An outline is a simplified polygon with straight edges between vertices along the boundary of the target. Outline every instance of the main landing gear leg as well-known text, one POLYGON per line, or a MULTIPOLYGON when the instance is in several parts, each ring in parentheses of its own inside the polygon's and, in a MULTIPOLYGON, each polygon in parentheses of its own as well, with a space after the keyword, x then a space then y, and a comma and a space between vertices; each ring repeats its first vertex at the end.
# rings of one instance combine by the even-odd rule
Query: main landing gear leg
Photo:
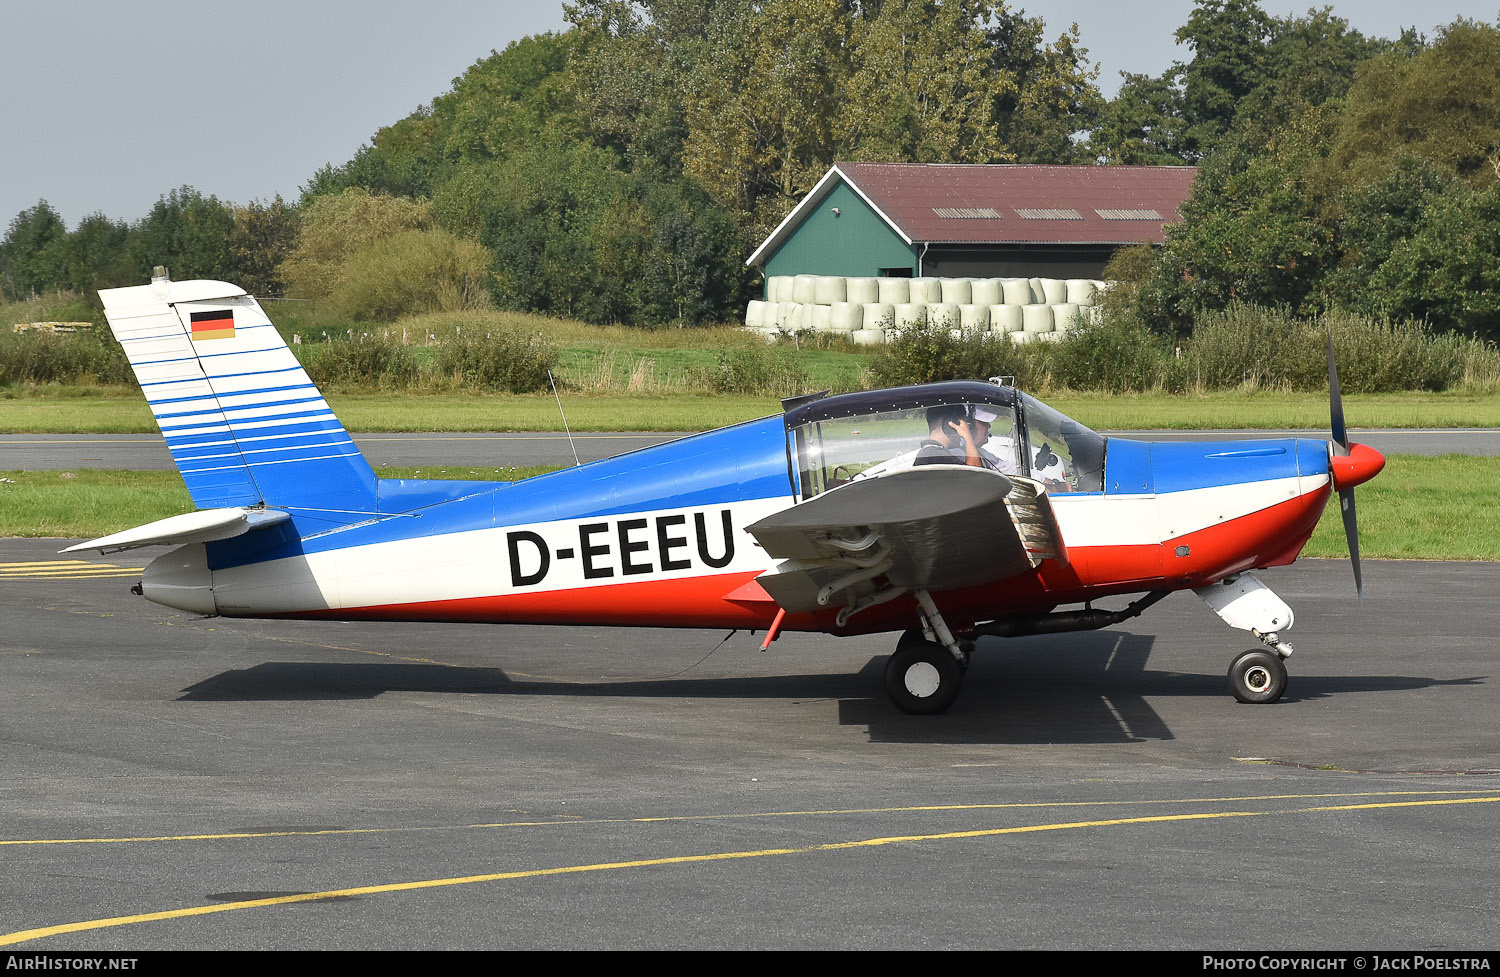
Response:
POLYGON ((1227 674, 1230 692, 1239 702, 1257 704, 1275 702, 1281 698, 1287 686, 1287 673, 1284 661, 1294 650, 1280 638, 1280 632, 1292 626, 1294 616, 1289 606, 1251 574, 1243 573, 1194 591, 1231 626, 1247 631, 1260 640, 1266 647, 1245 652, 1234 659, 1227 674))
POLYGON ((968 662, 969 650, 953 636, 927 591, 918 589, 915 594, 927 626, 926 630, 914 629, 904 632, 887 664, 885 678, 888 694, 895 705, 904 712, 916 714, 932 714, 944 712, 957 698, 968 662), (936 640, 928 639, 929 632, 936 640))

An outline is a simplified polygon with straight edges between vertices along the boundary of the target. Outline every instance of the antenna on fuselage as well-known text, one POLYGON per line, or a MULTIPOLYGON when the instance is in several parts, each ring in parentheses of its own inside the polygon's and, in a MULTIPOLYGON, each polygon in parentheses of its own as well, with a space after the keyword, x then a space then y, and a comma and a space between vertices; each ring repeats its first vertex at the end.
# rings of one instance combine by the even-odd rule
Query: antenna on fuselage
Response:
POLYGON ((575 466, 581 466, 581 462, 577 453, 575 445, 571 435, 561 403, 557 385, 553 376, 549 368, 547 373, 563 422, 566 436, 567 435, 575 460, 575 466))

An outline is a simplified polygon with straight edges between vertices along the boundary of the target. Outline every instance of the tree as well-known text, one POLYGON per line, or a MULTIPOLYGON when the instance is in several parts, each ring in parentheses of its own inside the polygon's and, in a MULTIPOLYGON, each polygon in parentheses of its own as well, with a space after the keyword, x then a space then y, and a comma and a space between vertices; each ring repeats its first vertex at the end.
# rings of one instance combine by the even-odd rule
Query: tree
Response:
POLYGON ((1019 162, 1062 164, 1092 162, 1086 144, 1074 139, 1076 133, 1093 129, 1105 105, 1097 86, 1098 66, 1090 66, 1086 49, 1080 46, 1079 26, 1075 23, 1052 42, 1043 42, 1043 21, 1000 9, 987 33, 992 52, 992 70, 998 74, 1010 73, 1017 80, 1014 92, 1001 96, 995 108, 1001 141, 1019 162))
POLYGON ((1418 232, 1396 243, 1387 259, 1369 278, 1371 299, 1379 312, 1392 316, 1422 318, 1444 328, 1454 328, 1495 339, 1500 338, 1500 182, 1492 182, 1478 190, 1460 184, 1442 195, 1435 195, 1423 212, 1418 232))
POLYGON ((1440 30, 1433 44, 1413 56, 1394 51, 1364 63, 1348 94, 1347 103, 1332 152, 1332 162, 1352 185, 1381 177, 1407 152, 1431 161, 1477 186, 1489 185, 1500 171, 1500 29, 1461 19, 1440 30))
POLYGON ((130 265, 128 254, 129 230, 123 223, 112 221, 99 212, 83 219, 75 230, 68 235, 64 248, 67 271, 66 278, 69 287, 81 293, 92 302, 98 289, 143 283, 130 265))
POLYGON ((0 278, 8 295, 14 298, 26 297, 36 292, 59 288, 67 284, 66 227, 61 217, 44 199, 35 205, 21 212, 11 221, 6 236, 0 243, 0 278))
POLYGON ((1089 155, 1103 163, 1123 165, 1181 165, 1191 158, 1181 89, 1175 82, 1175 75, 1170 72, 1155 78, 1141 74, 1122 73, 1124 80, 1116 96, 1107 103, 1088 138, 1089 155))
POLYGON ((143 281, 149 278, 154 266, 166 266, 177 280, 223 278, 230 264, 229 240, 234 228, 234 217, 230 205, 222 203, 214 196, 205 197, 192 187, 184 186, 161 197, 147 216, 133 226, 127 249, 136 277, 143 281))
POLYGON ((1271 21, 1253 0, 1196 0, 1196 8, 1189 16, 1187 23, 1174 34, 1177 42, 1193 49, 1193 59, 1177 66, 1182 79, 1183 100, 1190 152, 1201 158, 1210 151, 1235 122, 1241 100, 1255 90, 1263 76, 1271 21))
POLYGON ((233 207, 234 226, 229 239, 229 261, 227 272, 231 279, 249 292, 261 295, 280 295, 285 287, 278 269, 295 245, 298 226, 298 211, 296 207, 286 204, 278 194, 269 205, 254 200, 250 205, 233 207))
POLYGON ((745 7, 711 27, 682 94, 687 134, 683 151, 683 168, 755 235, 767 231, 816 183, 834 157, 842 94, 849 82, 848 43, 852 25, 840 0, 768 0, 757 9, 745 7))
POLYGON ((1003 143, 996 111, 1019 97, 1016 66, 998 63, 987 26, 999 7, 985 0, 937 4, 929 0, 885 0, 873 16, 856 20, 850 38, 850 76, 842 106, 838 109, 833 130, 841 155, 863 159, 915 162, 989 162, 1014 160, 1003 143))
POLYGON ((279 275, 289 290, 300 297, 317 298, 334 294, 347 278, 347 261, 354 252, 377 240, 406 230, 426 230, 432 226, 432 205, 427 202, 374 193, 362 188, 351 188, 341 192, 317 197, 303 207, 294 245, 279 269, 279 275))
POLYGON ((1159 328, 1186 332, 1198 314, 1237 302, 1286 307, 1304 313, 1321 311, 1325 300, 1320 285, 1340 259, 1333 217, 1338 186, 1321 177, 1335 118, 1332 109, 1314 109, 1280 132, 1263 154, 1243 157, 1225 153, 1210 158, 1201 169, 1191 197, 1182 207, 1183 222, 1171 228, 1159 259, 1140 292, 1139 304, 1148 321, 1159 328))

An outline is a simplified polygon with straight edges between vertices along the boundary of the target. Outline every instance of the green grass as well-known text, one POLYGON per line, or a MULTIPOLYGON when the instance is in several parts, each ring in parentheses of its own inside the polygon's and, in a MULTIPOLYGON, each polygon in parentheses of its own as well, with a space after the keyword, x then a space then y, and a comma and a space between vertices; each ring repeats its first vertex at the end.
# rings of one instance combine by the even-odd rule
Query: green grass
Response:
MULTIPOLYGON (((1363 557, 1500 561, 1500 522, 1491 517, 1500 507, 1500 458, 1457 456, 1428 457, 1392 455, 1383 474, 1356 490, 1363 557)), ((55 537, 96 537, 192 509, 185 490, 175 472, 80 471, 76 473, 0 471, 0 536, 55 537)), ((502 480, 526 477, 551 469, 502 470, 453 465, 440 468, 378 468, 380 476, 502 480)), ((1335 499, 1302 555, 1320 557, 1348 557, 1335 499)))
MULTIPOLYGON (((1235 391, 1202 395, 1060 393, 1043 399, 1083 423, 1100 430, 1252 428, 1327 430, 1329 419, 1327 395, 1235 391)), ((563 427, 556 400, 551 393, 521 395, 464 393, 412 394, 334 391, 326 396, 346 428, 355 433, 442 431, 556 431, 563 427)), ((779 412, 780 402, 771 396, 680 391, 672 393, 563 393, 562 404, 571 430, 702 431, 779 412)), ((61 387, 0 390, 0 433, 151 433, 157 429, 140 391, 130 388, 61 387)), ((1500 395, 1413 392, 1400 394, 1352 395, 1343 398, 1349 428, 1500 427, 1500 395)))
MULTIPOLYGON (((1458 455, 1432 456, 1389 455, 1386 469, 1375 479, 1355 489, 1362 557, 1500 561, 1500 522, 1493 517, 1500 508, 1500 458, 1458 455)), ((1347 558, 1348 550, 1335 495, 1302 555, 1347 558)))

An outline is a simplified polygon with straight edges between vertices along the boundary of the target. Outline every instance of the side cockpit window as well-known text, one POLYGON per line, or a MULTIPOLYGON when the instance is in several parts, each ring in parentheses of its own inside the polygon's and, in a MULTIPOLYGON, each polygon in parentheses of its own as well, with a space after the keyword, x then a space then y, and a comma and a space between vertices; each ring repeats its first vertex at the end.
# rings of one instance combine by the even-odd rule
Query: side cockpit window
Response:
POLYGON ((810 498, 850 482, 928 464, 974 464, 977 457, 983 467, 1014 474, 1020 466, 1021 453, 1011 390, 978 384, 965 384, 967 397, 950 393, 946 396, 913 396, 908 387, 902 396, 880 404, 875 393, 834 398, 816 405, 803 422, 788 414, 801 498, 810 498))

